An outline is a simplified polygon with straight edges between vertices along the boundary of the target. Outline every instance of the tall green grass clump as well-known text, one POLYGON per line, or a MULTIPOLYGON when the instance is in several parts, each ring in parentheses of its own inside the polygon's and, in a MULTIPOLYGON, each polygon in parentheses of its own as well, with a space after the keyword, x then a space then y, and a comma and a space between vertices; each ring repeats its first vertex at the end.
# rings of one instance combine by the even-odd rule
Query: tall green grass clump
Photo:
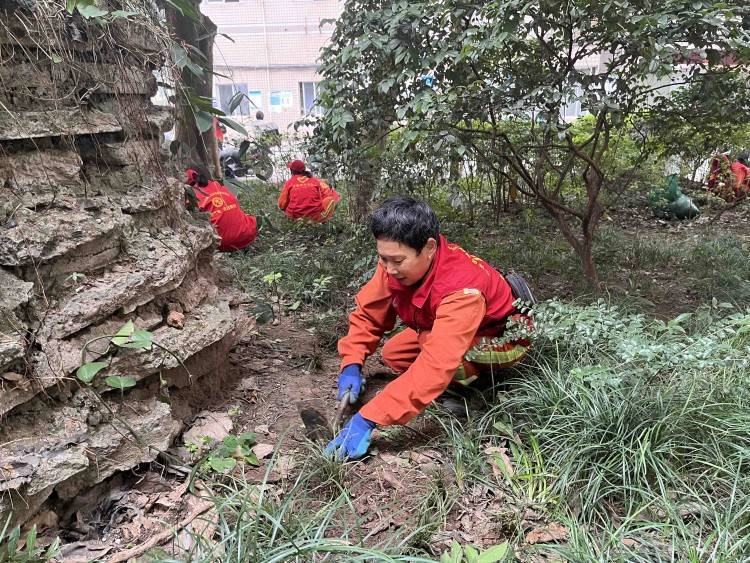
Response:
POLYGON ((664 322, 626 313, 601 301, 586 307, 552 301, 537 307, 535 353, 486 417, 485 427, 511 425, 525 440, 538 442, 555 494, 564 499, 580 531, 566 547, 575 561, 604 560, 573 553, 584 545, 594 552, 612 552, 612 560, 637 560, 673 560, 669 554, 679 554, 678 560, 710 561, 712 552, 750 555, 750 541, 747 534, 750 521, 750 480, 747 476, 750 447, 750 310, 741 312, 717 303, 664 322), (629 518, 626 529, 636 529, 653 552, 643 559, 636 548, 631 558, 621 542, 607 550, 586 536, 629 518))

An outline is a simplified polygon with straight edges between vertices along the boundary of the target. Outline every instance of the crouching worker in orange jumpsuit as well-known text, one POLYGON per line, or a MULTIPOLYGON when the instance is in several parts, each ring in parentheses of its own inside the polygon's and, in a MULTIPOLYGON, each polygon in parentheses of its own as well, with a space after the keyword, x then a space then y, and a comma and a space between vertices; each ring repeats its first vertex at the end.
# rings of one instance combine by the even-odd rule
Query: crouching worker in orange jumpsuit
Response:
POLYGON ((326 222, 332 218, 337 203, 340 199, 340 195, 323 181, 314 177, 311 173, 306 171, 305 163, 300 160, 294 160, 287 165, 293 176, 285 183, 278 200, 279 207, 291 219, 307 219, 317 222, 326 222))
POLYGON ((446 390, 451 382, 469 384, 484 372, 509 366, 520 360, 530 348, 530 342, 525 338, 505 343, 498 339, 504 332, 508 319, 512 318, 531 328, 531 319, 516 313, 511 287, 504 277, 485 262, 446 240, 440 233, 437 217, 428 205, 408 197, 395 197, 387 200, 372 214, 370 226, 375 239, 379 261, 375 274, 356 296, 356 308, 349 317, 349 332, 338 344, 342 370, 338 380, 338 399, 348 393, 350 402, 356 401, 365 384, 361 369, 367 357, 375 352, 384 334, 393 328, 397 317, 408 327, 385 342, 382 351, 383 361, 400 375, 360 409, 328 445, 327 451, 353 460, 364 456, 369 447, 372 430, 378 425, 404 425, 446 390))
POLYGON ((241 210, 238 200, 223 184, 211 179, 206 170, 200 167, 191 167, 186 170, 186 183, 193 188, 197 201, 198 207, 201 211, 210 213, 210 221, 221 238, 220 251, 225 252, 230 252, 243 249, 252 243, 257 235, 257 222, 254 216, 246 214, 241 210))

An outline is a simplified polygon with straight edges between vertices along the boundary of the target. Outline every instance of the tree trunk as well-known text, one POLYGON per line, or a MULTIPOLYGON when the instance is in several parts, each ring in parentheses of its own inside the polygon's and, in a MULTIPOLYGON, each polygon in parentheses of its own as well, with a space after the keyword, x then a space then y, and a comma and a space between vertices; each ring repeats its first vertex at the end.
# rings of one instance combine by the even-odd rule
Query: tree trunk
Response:
MULTIPOLYGON (((202 76, 197 76, 186 68, 182 70, 181 83, 183 90, 175 93, 178 107, 175 138, 180 142, 181 152, 187 160, 186 164, 199 163, 212 171, 214 176, 221 177, 222 173, 219 163, 218 147, 213 127, 204 133, 200 132, 196 124, 192 106, 187 98, 188 94, 209 98, 213 96, 212 83, 213 44, 217 28, 211 20, 200 13, 198 0, 191 0, 191 4, 200 16, 199 21, 195 21, 168 4, 166 10, 168 21, 178 40, 185 45, 190 45, 203 55, 204 60, 195 61, 205 68, 202 76)), ((190 50, 186 49, 190 55, 190 50)))
POLYGON ((556 221, 564 237, 574 250, 578 256, 584 278, 597 292, 600 289, 597 270, 593 256, 593 238, 594 230, 590 228, 582 228, 582 240, 575 235, 573 228, 563 213, 554 207, 541 201, 543 206, 556 221))
POLYGON ((600 290, 597 271, 593 256, 593 233, 584 234, 585 238, 580 246, 580 250, 577 251, 580 261, 582 272, 586 281, 595 289, 600 290))

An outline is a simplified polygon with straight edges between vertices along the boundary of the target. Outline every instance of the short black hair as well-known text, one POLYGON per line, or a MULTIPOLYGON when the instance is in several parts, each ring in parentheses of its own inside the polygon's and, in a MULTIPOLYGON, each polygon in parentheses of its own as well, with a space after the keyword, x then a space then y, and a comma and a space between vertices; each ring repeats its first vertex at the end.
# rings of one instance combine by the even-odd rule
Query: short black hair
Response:
POLYGON ((737 158, 737 160, 741 163, 745 165, 748 165, 748 161, 750 158, 750 152, 746 151, 742 151, 737 158))
POLYGON ((196 171, 196 184, 200 187, 206 187, 211 179, 211 176, 207 169, 203 166, 195 164, 189 167, 196 171))
POLYGON ((407 196, 396 196, 386 199, 373 213, 370 220, 370 228, 375 239, 386 239, 401 243, 413 248, 419 253, 425 246, 430 237, 438 241, 440 233, 438 217, 426 202, 419 201, 407 196))

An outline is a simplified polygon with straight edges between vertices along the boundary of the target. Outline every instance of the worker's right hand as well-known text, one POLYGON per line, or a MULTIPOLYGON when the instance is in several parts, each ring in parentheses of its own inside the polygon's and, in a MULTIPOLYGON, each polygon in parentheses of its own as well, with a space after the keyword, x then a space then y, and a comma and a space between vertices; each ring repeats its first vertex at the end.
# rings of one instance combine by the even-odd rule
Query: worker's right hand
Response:
POLYGON ((338 379, 338 389, 337 400, 341 400, 346 393, 349 392, 349 403, 354 404, 359 397, 360 393, 364 390, 365 380, 361 372, 361 366, 357 364, 351 364, 344 367, 338 379))

